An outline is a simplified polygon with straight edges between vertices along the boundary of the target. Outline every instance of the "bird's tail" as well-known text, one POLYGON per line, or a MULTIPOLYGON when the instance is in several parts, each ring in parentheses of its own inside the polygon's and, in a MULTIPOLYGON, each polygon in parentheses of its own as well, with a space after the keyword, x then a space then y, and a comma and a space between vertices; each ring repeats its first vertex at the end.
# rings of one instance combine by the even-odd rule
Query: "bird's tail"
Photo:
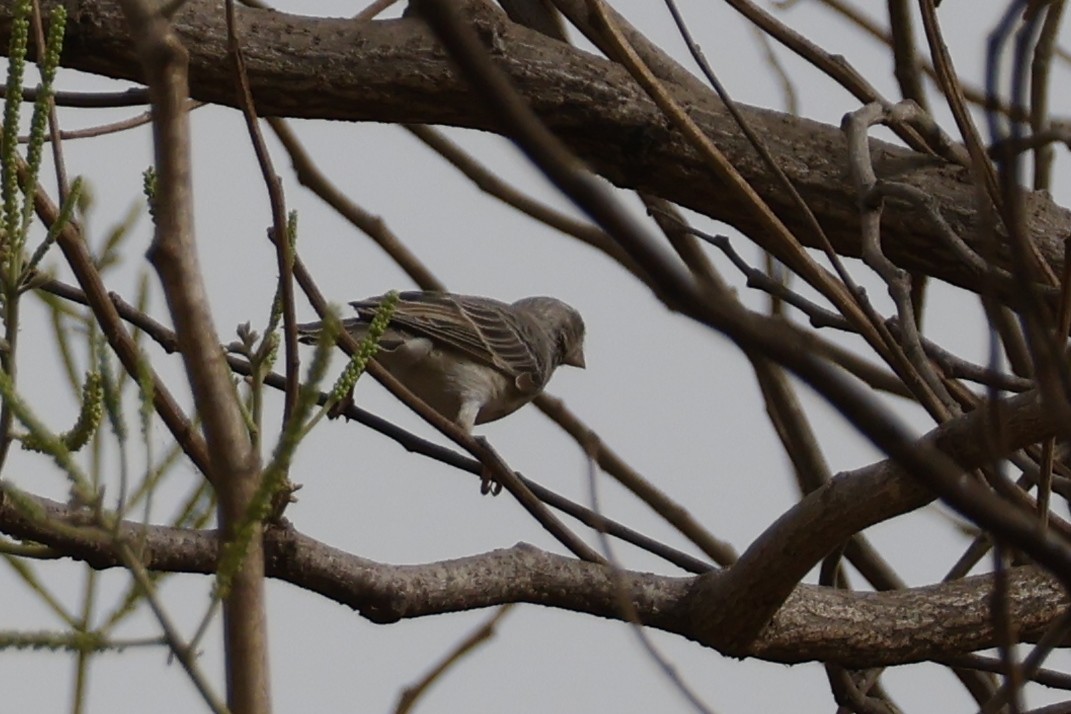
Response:
MULTIPOLYGON (((297 333, 299 342, 306 344, 316 344, 323 329, 323 323, 319 321, 315 322, 305 323, 296 326, 297 333)), ((348 318, 341 321, 342 328, 359 340, 363 338, 364 334, 367 332, 368 324, 359 317, 357 318, 348 318)))

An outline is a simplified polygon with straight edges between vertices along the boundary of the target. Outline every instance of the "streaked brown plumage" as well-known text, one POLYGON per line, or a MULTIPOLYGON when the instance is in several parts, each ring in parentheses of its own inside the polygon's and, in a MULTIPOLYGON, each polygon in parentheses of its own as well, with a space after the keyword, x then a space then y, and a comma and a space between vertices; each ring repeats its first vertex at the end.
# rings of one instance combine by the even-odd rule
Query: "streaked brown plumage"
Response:
MULTIPOLYGON (((579 314, 567 304, 550 297, 529 297, 510 304, 489 298, 430 291, 401 292, 375 359, 422 400, 469 432, 473 426, 505 417, 536 397, 544 388, 559 364, 585 367, 583 350, 584 324, 579 314)), ((361 340, 384 295, 350 303, 359 316, 342 321, 345 329, 361 340)), ((299 336, 303 342, 314 342, 322 324, 317 322, 298 326, 299 336)))

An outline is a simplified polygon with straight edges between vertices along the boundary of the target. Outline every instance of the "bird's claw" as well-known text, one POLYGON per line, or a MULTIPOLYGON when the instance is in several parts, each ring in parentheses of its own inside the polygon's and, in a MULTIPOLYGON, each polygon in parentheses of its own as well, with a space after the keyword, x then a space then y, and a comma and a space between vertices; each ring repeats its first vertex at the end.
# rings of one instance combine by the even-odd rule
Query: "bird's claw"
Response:
POLYGON ((481 495, 485 495, 489 494, 493 496, 497 496, 501 493, 503 486, 495 477, 491 470, 485 466, 481 473, 481 495))

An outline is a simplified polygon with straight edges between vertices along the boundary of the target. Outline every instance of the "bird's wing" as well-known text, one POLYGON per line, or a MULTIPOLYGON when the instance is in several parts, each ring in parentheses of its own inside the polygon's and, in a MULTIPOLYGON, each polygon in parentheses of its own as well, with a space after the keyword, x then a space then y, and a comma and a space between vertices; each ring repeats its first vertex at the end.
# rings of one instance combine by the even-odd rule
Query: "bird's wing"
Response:
MULTIPOLYGON (((489 298, 456 295, 445 293, 412 291, 401 293, 391 319, 392 327, 430 338, 438 344, 463 353, 478 362, 495 367, 513 379, 541 381, 542 364, 530 345, 520 320, 510 305, 489 298)), ((370 321, 383 298, 371 298, 351 303, 361 317, 370 321)))

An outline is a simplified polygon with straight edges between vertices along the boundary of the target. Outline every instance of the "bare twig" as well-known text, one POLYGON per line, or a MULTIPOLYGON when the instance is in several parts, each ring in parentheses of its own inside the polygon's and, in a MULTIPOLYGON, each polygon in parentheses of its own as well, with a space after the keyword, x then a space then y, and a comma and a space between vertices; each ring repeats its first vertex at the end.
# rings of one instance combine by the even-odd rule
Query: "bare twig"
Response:
POLYGON ((287 383, 284 400, 283 421, 290 419, 297 402, 300 385, 298 372, 299 364, 293 281, 293 247, 290 240, 284 194, 281 180, 275 171, 259 125, 245 67, 240 40, 237 35, 234 18, 235 9, 233 0, 226 0, 229 50, 235 66, 235 80, 247 128, 270 200, 272 216, 272 228, 269 233, 276 250, 279 292, 283 322, 284 360, 287 383))
POLYGON ((394 714, 406 714, 411 711, 414 705, 425 692, 468 654, 492 638, 500 622, 512 610, 513 604, 507 604, 496 609, 489 618, 465 637, 423 676, 415 683, 403 689, 394 714))

